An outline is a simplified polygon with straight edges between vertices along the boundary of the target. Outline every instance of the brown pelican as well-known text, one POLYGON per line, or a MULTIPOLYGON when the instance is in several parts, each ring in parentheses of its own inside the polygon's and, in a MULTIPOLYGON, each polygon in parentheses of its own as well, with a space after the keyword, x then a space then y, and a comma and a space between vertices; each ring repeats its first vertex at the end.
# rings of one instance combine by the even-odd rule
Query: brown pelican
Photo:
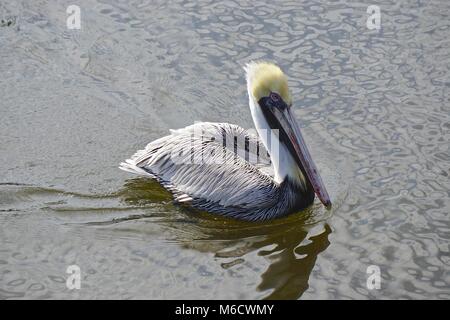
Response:
POLYGON ((327 207, 331 206, 330 199, 291 111, 292 101, 286 77, 278 66, 265 62, 251 62, 245 67, 250 109, 257 135, 236 125, 221 123, 202 122, 177 130, 171 130, 171 134, 152 142, 120 165, 120 169, 155 179, 164 187, 172 193, 176 202, 189 204, 195 208, 230 217, 246 220, 265 220, 280 217, 300 210, 312 204, 316 193, 322 203, 327 207))

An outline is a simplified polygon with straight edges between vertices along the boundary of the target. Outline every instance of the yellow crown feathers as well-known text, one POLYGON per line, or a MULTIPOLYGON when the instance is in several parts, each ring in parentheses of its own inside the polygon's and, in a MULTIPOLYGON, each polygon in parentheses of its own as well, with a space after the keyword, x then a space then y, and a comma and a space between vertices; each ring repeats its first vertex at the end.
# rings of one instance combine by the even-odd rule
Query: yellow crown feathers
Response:
POLYGON ((291 96, 286 76, 280 68, 274 64, 267 62, 249 62, 244 69, 246 69, 248 86, 249 91, 257 101, 263 97, 269 96, 271 91, 279 94, 286 104, 290 105, 292 102, 291 96))

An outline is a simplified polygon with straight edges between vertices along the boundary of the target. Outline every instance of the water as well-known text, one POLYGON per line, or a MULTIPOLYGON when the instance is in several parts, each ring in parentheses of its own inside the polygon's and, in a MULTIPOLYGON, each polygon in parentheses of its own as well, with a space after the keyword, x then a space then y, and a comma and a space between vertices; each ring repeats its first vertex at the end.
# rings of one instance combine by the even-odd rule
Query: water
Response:
POLYGON ((66 8, 72 1, 5 1, 0 2, 0 100, 0 298, 201 298, 372 299, 401 298, 450 299, 450 227, 449 223, 450 155, 450 5, 448 1, 299 1, 267 3, 260 1, 113 1, 87 0, 81 4, 81 30, 66 29, 66 8), (172 205, 170 195, 156 184, 117 170, 117 164, 150 141, 168 133, 168 128, 178 128, 200 121, 224 121, 251 128, 242 64, 254 59, 275 60, 289 75, 296 116, 335 204, 329 213, 317 202, 312 208, 284 219, 256 224, 232 221, 172 205), (82 269, 81 290, 66 289, 66 268, 74 263, 82 269), (366 8, 373 3, 381 7, 381 30, 368 30, 366 8), (368 290, 366 269, 375 264, 381 271, 381 289, 368 290))

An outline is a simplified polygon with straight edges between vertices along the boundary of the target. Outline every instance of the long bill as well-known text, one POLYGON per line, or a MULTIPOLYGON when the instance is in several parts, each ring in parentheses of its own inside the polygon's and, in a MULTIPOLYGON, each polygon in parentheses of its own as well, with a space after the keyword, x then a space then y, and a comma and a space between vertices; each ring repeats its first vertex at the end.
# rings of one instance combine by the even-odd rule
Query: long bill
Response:
POLYGON ((282 111, 277 108, 273 108, 271 111, 278 121, 282 129, 287 136, 295 154, 298 165, 302 167, 315 192, 319 199, 327 208, 331 208, 331 201, 327 191, 322 180, 315 164, 307 147, 304 139, 300 131, 300 129, 295 119, 292 115, 289 108, 285 108, 282 111))

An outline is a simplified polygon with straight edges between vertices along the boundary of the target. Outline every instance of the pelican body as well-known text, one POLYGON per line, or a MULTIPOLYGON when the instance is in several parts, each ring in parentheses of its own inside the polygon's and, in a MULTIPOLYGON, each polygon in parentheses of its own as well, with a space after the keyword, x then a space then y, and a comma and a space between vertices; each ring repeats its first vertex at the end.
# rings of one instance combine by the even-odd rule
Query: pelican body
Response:
POLYGON ((245 68, 250 110, 256 129, 256 133, 228 123, 201 122, 179 130, 171 130, 171 134, 148 144, 145 149, 137 151, 131 158, 120 164, 120 169, 155 179, 165 188, 172 193, 176 202, 190 205, 195 208, 237 219, 253 221, 267 220, 284 216, 301 210, 311 205, 316 195, 326 207, 331 207, 331 202, 322 180, 307 148, 298 126, 291 112, 292 100, 286 77, 278 66, 265 62, 250 62, 245 68))

